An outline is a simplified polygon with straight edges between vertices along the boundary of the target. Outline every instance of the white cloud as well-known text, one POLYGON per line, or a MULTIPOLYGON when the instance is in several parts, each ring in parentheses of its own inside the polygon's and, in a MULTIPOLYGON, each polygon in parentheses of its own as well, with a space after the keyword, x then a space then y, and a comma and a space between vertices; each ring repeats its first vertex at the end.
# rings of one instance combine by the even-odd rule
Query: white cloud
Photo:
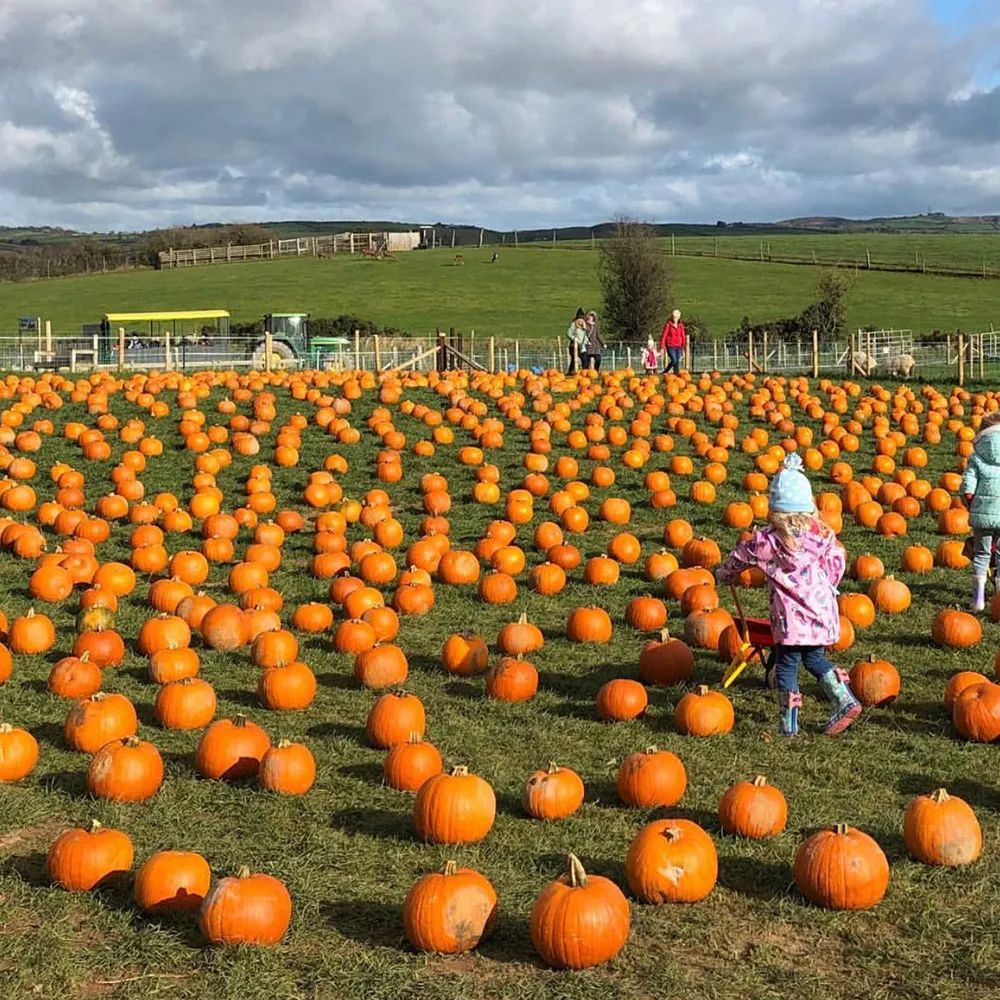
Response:
POLYGON ((982 83, 981 66, 995 60, 1000 21, 960 40, 942 31, 917 0, 485 0, 463 5, 447 0, 218 0, 210 5, 156 0, 1 0, 0 145, 0 220, 122 227, 231 218, 356 217, 440 218, 510 227, 595 222, 623 210, 659 219, 774 218, 806 213, 871 214, 924 209, 999 211, 993 163, 1000 153, 1000 89, 982 83))

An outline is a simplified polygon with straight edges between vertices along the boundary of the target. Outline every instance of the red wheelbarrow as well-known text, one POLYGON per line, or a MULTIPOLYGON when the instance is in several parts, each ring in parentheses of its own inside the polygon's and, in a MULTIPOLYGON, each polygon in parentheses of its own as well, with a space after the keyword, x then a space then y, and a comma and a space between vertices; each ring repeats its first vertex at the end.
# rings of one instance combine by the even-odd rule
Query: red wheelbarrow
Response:
POLYGON ((730 587, 739 618, 739 628, 742 639, 741 645, 729 665, 723 677, 723 687, 728 688, 743 672, 753 660, 757 660, 764 669, 764 685, 773 688, 774 650, 774 639, 770 621, 766 618, 749 618, 745 615, 736 587, 730 587))

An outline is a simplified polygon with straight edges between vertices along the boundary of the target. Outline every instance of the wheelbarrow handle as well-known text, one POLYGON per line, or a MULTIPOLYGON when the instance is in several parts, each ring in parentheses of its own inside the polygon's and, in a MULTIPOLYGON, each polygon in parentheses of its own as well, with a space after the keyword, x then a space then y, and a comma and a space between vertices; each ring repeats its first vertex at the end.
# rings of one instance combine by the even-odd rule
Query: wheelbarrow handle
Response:
POLYGON ((733 585, 730 585, 730 589, 738 614, 740 618, 744 634, 746 636, 748 629, 746 618, 739 596, 737 588, 733 585))

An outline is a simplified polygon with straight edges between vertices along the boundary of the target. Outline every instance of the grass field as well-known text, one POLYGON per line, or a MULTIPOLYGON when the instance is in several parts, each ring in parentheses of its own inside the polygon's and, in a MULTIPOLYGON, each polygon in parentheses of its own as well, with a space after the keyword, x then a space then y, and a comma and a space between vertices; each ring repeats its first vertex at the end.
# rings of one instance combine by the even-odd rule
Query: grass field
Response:
MULTIPOLYGON (((425 1000, 668 998, 689 997, 826 1000, 851 997, 988 1000, 1000 989, 1000 944, 995 933, 1000 879, 1000 806, 994 747, 962 743, 940 703, 945 682, 957 669, 991 670, 1000 627, 986 623, 984 644, 961 654, 938 650, 929 641, 931 619, 940 607, 966 600, 968 573, 940 570, 907 579, 914 606, 898 618, 880 616, 843 661, 873 653, 896 662, 903 677, 902 696, 892 707, 871 710, 840 740, 819 735, 828 709, 805 677, 804 736, 792 745, 774 737, 775 706, 751 674, 731 691, 738 719, 731 735, 703 740, 675 735, 671 712, 681 690, 651 689, 647 717, 628 724, 600 724, 593 710, 596 691, 609 678, 634 675, 643 637, 622 624, 627 599, 651 590, 637 567, 625 567, 619 585, 598 591, 574 577, 561 596, 545 598, 529 593, 524 576, 516 604, 500 609, 479 603, 472 588, 436 587, 437 606, 423 618, 405 618, 400 640, 412 667, 407 687, 427 705, 429 735, 450 763, 465 763, 493 784, 500 804, 496 824, 484 842, 457 850, 423 845, 412 834, 410 797, 381 786, 381 754, 367 747, 363 726, 375 695, 356 686, 349 658, 332 653, 328 638, 303 639, 301 656, 320 677, 318 696, 306 711, 279 715, 260 708, 253 693, 257 675, 245 653, 202 652, 203 674, 219 692, 219 718, 245 712, 272 734, 307 742, 320 765, 317 785, 301 800, 269 796, 252 787, 196 780, 191 763, 198 734, 162 731, 151 716, 155 690, 132 643, 148 612, 143 580, 116 620, 130 647, 124 666, 107 673, 106 689, 126 693, 139 707, 140 735, 161 748, 168 779, 151 804, 126 806, 90 799, 85 788, 86 759, 66 750, 60 731, 67 706, 44 689, 51 662, 68 650, 76 601, 54 607, 59 639, 50 656, 16 658, 14 677, 0 689, 0 718, 32 729, 43 753, 35 773, 17 786, 0 786, 0 979, 5 997, 224 998, 419 998, 425 1000), (623 808, 615 798, 614 775, 622 756, 652 744, 677 752, 688 768, 689 788, 680 806, 664 814, 692 818, 711 831, 720 855, 720 881, 706 901, 692 906, 633 906, 631 940, 611 965, 578 974, 551 972, 536 961, 527 933, 528 910, 542 886, 560 871, 566 851, 577 851, 589 870, 623 882, 623 859, 630 839, 643 823, 659 815, 623 808), (294 900, 295 916, 286 941, 272 950, 205 950, 190 920, 153 919, 137 914, 126 886, 75 896, 47 885, 44 853, 66 824, 93 817, 129 832, 139 861, 164 847, 201 851, 219 875, 245 864, 285 879, 294 900), (415 954, 401 939, 400 905, 410 883, 451 856, 485 873, 497 889, 502 914, 497 935, 475 954, 452 959, 415 954), (830 913, 806 904, 792 886, 791 857, 808 831, 845 820, 876 836, 892 863, 888 898, 871 913, 830 913), (508 706, 483 699, 481 680, 449 677, 438 664, 443 637, 469 625, 492 642, 500 625, 524 610, 545 630, 546 646, 533 656, 542 680, 534 702, 508 706), (963 871, 932 870, 907 859, 901 839, 901 813, 911 797, 943 785, 970 801, 983 826, 986 848, 981 862, 963 871), (784 790, 790 805, 789 830, 770 841, 743 841, 721 835, 714 811, 725 787, 760 772, 784 790), (525 776, 551 759, 574 767, 587 783, 587 801, 575 817, 545 825, 524 817, 518 799, 525 776), (570 608, 601 603, 615 618, 615 634, 607 647, 571 645, 562 632, 570 608)), ((719 519, 751 462, 736 449, 716 506, 648 507, 641 475, 616 461, 617 483, 586 500, 593 528, 575 539, 586 557, 604 551, 612 529, 594 516, 604 495, 628 497, 644 554, 659 548, 665 520, 683 515, 727 549, 736 537, 719 519)), ((470 548, 499 510, 467 502, 474 473, 454 460, 470 436, 461 431, 431 459, 403 454, 404 480, 387 488, 410 541, 421 518, 419 476, 432 470, 446 474, 456 501, 451 514, 453 544, 470 548)), ((360 497, 373 486, 377 438, 364 422, 377 403, 368 392, 350 414, 363 436, 356 446, 340 446, 313 425, 305 431, 299 467, 273 470, 278 506, 298 506, 308 474, 337 450, 351 465, 340 479, 347 496, 360 497)), ((148 496, 166 488, 189 500, 193 457, 181 449, 174 414, 148 423, 167 448, 142 476, 148 496)), ((325 600, 326 583, 309 577, 312 538, 307 531, 286 541, 283 567, 271 580, 284 594, 286 614, 303 600, 325 600)), ((842 536, 850 556, 871 550, 896 572, 906 542, 937 544, 934 519, 926 513, 911 523, 909 539, 885 540, 849 522, 842 536)), ((88 506, 109 489, 109 465, 81 462, 78 450, 57 436, 46 440, 39 468, 63 458, 85 471, 88 506)), ((2 609, 12 618, 28 609, 25 563, 0 554, 2 609)), ((507 490, 521 481, 526 435, 509 426, 504 449, 492 455, 507 490)), ((240 502, 251 459, 238 458, 217 477, 231 508, 240 502)), ((269 457, 279 423, 311 408, 278 389, 278 421, 262 441, 261 459, 269 457)), ((954 464, 954 436, 948 431, 925 473, 931 481, 954 464)), ((718 683, 721 667, 711 655, 699 653, 694 682, 718 683)), ((128 558, 127 527, 100 548, 103 560, 128 558)), ((413 442, 428 433, 420 422, 394 411, 394 423, 413 442)), ((866 433, 853 465, 867 471, 872 461, 872 437, 866 433)), ((121 419, 148 415, 116 396, 110 410, 121 419)), ((208 591, 222 599, 226 568, 215 566, 208 591)), ((88 417, 76 403, 55 414, 57 424, 88 417)), ((198 546, 197 538, 171 534, 170 551, 198 546)), ((440 407, 439 396, 409 389, 404 397, 440 407)), ((43 471, 35 484, 41 501, 53 492, 43 471)), ((220 392, 201 403, 214 424, 220 392)), ((518 537, 537 564, 528 525, 518 537)), ((739 436, 752 426, 741 403, 739 436)), ((763 611, 763 593, 753 592, 751 610, 763 611)), ((555 434, 552 460, 567 449, 555 434)), ((593 463, 581 460, 580 477, 587 480, 593 463)), ((538 500, 534 524, 549 515, 538 500)), ((587 406, 571 417, 581 426, 587 406)))
MULTIPOLYGON (((927 233, 914 232, 903 234, 862 233, 856 234, 820 233, 809 235, 741 236, 679 236, 672 242, 677 252, 695 252, 708 255, 713 254, 717 245, 721 254, 737 257, 756 258, 761 257, 812 259, 821 264, 855 264, 864 268, 869 253, 873 264, 908 268, 955 269, 997 275, 1000 271, 1000 233, 965 234, 927 233)), ((672 241, 666 239, 663 244, 669 249, 672 241)))
MULTIPOLYGON (((14 333, 19 315, 51 319, 56 332, 73 332, 109 311, 227 308, 236 320, 255 320, 270 311, 305 311, 331 317, 345 313, 425 335, 449 326, 487 336, 532 338, 563 337, 569 319, 579 305, 599 308, 599 289, 595 273, 596 255, 578 250, 522 247, 501 250, 500 267, 488 265, 490 251, 466 250, 466 265, 455 266, 451 250, 401 254, 396 261, 382 263, 347 257, 210 266, 161 272, 147 271, 0 284, 0 332, 14 333)), ((670 259, 676 276, 676 300, 686 314, 699 317, 716 334, 736 328, 745 314, 755 323, 795 314, 808 304, 817 276, 812 267, 683 257, 670 259)), ((850 304, 848 325, 905 328, 924 333, 933 329, 979 331, 1000 323, 1000 281, 860 271, 850 304)))

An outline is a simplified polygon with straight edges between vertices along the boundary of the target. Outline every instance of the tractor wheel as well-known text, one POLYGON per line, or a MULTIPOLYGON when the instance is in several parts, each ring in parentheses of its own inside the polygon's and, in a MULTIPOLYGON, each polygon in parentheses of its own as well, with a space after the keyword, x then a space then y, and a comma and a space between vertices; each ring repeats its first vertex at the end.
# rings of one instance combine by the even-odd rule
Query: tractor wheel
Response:
MULTIPOLYGON (((280 369, 286 367, 288 363, 296 360, 297 355, 290 345, 285 342, 276 340, 272 342, 271 359, 271 369, 280 369)), ((261 341, 256 346, 253 352, 251 360, 254 368, 262 370, 266 367, 266 357, 265 342, 261 341)))

